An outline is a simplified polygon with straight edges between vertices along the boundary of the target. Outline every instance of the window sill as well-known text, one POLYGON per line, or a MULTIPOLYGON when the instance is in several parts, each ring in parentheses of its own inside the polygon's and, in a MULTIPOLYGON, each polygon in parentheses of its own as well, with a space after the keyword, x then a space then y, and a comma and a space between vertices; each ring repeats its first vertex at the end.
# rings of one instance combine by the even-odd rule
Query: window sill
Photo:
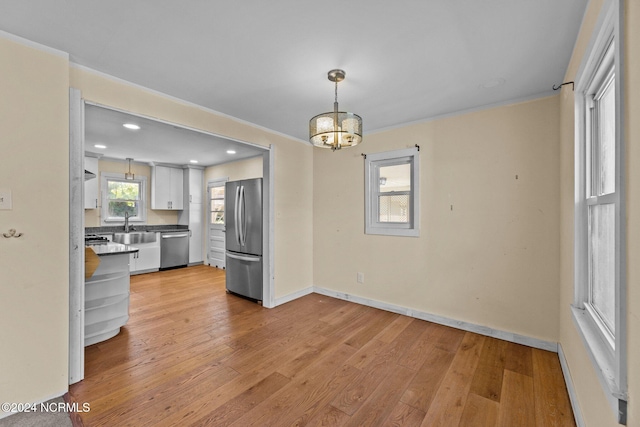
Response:
POLYGON ((616 366, 615 355, 612 349, 602 335, 598 327, 587 310, 572 306, 571 308, 574 322, 587 350, 603 389, 612 409, 616 415, 619 423, 626 424, 626 405, 628 397, 626 392, 620 390, 615 378, 616 366))
POLYGON ((370 235, 385 235, 390 236, 413 237, 419 237, 419 230, 415 229, 403 228, 397 228, 367 227, 365 230, 365 234, 370 235))

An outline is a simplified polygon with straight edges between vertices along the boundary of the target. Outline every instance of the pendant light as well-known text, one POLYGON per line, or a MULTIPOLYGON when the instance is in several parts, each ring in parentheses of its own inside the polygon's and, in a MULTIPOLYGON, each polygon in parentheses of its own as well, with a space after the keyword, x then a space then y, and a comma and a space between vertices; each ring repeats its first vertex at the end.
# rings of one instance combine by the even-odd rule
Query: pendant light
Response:
POLYGON ((125 179, 128 180, 132 180, 136 177, 135 176, 131 171, 131 161, 134 159, 130 158, 125 159, 128 161, 128 172, 125 173, 125 179))
POLYGON ((354 113, 344 112, 339 111, 337 96, 339 82, 345 79, 346 74, 343 70, 335 69, 328 72, 328 79, 335 83, 335 98, 333 111, 320 114, 314 117, 310 120, 309 127, 310 141, 314 146, 324 148, 330 148, 335 151, 344 147, 350 147, 359 144, 362 140, 362 118, 354 113))

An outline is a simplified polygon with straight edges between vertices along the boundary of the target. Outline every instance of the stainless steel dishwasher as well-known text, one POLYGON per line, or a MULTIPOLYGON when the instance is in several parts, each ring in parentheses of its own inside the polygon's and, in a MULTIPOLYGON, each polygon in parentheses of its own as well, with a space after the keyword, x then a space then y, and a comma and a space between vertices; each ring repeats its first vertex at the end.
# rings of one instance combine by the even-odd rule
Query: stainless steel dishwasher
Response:
POLYGON ((160 270, 179 267, 184 267, 188 265, 189 255, 189 231, 172 232, 161 232, 161 257, 160 270))

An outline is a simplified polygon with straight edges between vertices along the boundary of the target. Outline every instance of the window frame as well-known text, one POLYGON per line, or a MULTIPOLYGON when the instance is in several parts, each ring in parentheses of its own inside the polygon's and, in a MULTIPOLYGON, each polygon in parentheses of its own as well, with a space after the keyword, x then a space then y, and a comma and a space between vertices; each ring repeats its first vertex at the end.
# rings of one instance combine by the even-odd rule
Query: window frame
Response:
POLYGON ((129 218, 129 222, 142 223, 146 223, 147 215, 146 209, 147 205, 147 176, 137 176, 132 180, 126 180, 124 174, 107 172, 101 172, 101 195, 102 203, 101 216, 103 224, 124 223, 124 217, 119 217, 109 216, 108 182, 111 181, 134 182, 140 185, 139 215, 129 218))
POLYGON ((627 321, 626 298, 626 212, 624 180, 624 82, 622 58, 622 33, 619 0, 607 0, 600 15, 590 43, 575 79, 575 148, 574 266, 574 300, 571 308, 574 322, 586 348, 611 407, 621 424, 626 424, 627 402, 627 321), (615 281, 614 285, 615 299, 615 337, 611 334, 597 312, 590 304, 591 286, 590 274, 589 223, 589 206, 615 204, 615 250, 614 257, 615 281), (592 118, 593 99, 599 90, 610 84, 608 77, 613 71, 615 90, 615 187, 614 193, 600 194, 598 186, 592 191, 594 174, 589 171, 597 165, 591 155, 591 134, 596 131, 592 118))
POLYGON ((365 158, 365 234, 415 237, 419 237, 419 224, 420 220, 419 211, 419 148, 410 148, 378 153, 367 154, 365 158), (379 222, 379 207, 379 168, 387 166, 392 166, 405 163, 410 164, 411 188, 408 192, 410 205, 408 211, 410 221, 406 223, 379 222))
MULTIPOLYGON (((211 210, 211 200, 223 200, 223 204, 225 199, 223 194, 223 198, 211 198, 210 189, 220 187, 225 188, 227 179, 220 180, 210 181, 207 185, 207 211, 208 215, 207 219, 208 225, 217 228, 224 229, 226 224, 226 216, 223 215, 223 223, 215 223, 211 222, 211 214, 216 211, 211 210)), ((225 207, 222 212, 225 213, 226 207, 225 207)))

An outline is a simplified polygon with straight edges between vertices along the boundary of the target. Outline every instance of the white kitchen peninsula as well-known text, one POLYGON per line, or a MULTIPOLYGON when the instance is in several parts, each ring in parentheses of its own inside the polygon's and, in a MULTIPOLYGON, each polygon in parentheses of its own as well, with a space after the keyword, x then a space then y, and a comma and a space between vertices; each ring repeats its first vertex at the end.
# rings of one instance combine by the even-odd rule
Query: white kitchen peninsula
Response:
POLYGON ((129 254, 138 252, 138 248, 110 242, 105 244, 86 246, 99 256, 100 262, 93 275, 85 279, 85 330, 84 343, 85 347, 111 338, 118 334, 121 327, 127 323, 129 316, 130 279, 129 264, 129 254))

